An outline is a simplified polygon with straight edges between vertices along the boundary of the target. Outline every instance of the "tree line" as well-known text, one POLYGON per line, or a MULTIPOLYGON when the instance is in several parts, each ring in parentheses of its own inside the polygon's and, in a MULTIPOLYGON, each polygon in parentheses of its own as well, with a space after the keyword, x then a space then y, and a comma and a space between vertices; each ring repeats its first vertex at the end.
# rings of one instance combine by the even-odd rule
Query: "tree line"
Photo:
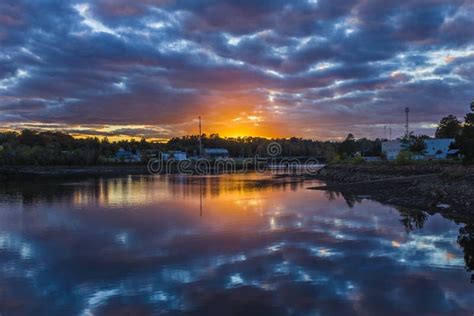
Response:
MULTIPOLYGON (((199 134, 173 138, 165 143, 144 140, 126 140, 111 142, 107 138, 99 139, 95 137, 83 138, 75 138, 70 135, 57 131, 37 131, 26 129, 18 133, 10 131, 0 133, 0 164, 5 165, 93 165, 107 163, 107 157, 114 157, 115 153, 121 148, 135 153, 140 152, 144 161, 160 152, 175 151, 184 151, 190 156, 197 156, 199 152, 199 134)), ((267 147, 272 141, 281 144, 281 157, 314 157, 323 158, 327 161, 339 161, 358 156, 381 156, 382 139, 373 140, 365 138, 358 139, 351 133, 342 141, 320 141, 293 137, 287 138, 268 139, 260 137, 244 137, 232 138, 222 137, 217 134, 207 135, 203 134, 201 138, 203 148, 224 148, 228 150, 231 157, 238 157, 245 158, 257 156, 263 157, 268 156, 267 147)), ((454 116, 450 115, 442 119, 436 131, 436 138, 456 138, 454 148, 459 149, 466 162, 474 164, 474 100, 471 104, 471 113, 466 114, 463 123, 454 116)), ((409 135, 416 140, 411 145, 411 151, 423 151, 423 139, 429 137, 424 135, 418 136, 409 135)))
POLYGON ((154 148, 158 149, 161 144, 157 143, 151 143, 144 140, 139 141, 127 140, 115 142, 111 142, 106 138, 101 140, 95 137, 83 138, 74 138, 73 136, 57 131, 48 131, 40 132, 28 129, 25 129, 19 133, 10 131, 0 133, 0 164, 5 165, 94 165, 106 162, 105 157, 113 157, 117 151, 121 148, 133 151, 145 150, 154 148))
MULTIPOLYGON (((114 157, 118 150, 122 148, 133 153, 140 152, 144 162, 151 157, 157 156, 160 152, 177 151, 184 151, 190 156, 199 156, 199 135, 192 135, 172 138, 166 143, 155 142, 144 139, 138 140, 126 140, 111 142, 107 138, 101 139, 95 137, 83 138, 77 138, 59 131, 37 131, 26 129, 20 132, 9 131, 0 133, 0 164, 5 165, 93 165, 110 163, 110 157, 114 157)), ((281 147, 280 157, 317 157, 330 161, 353 156, 357 152, 364 156, 373 156, 381 154, 381 139, 371 140, 364 138, 356 140, 352 134, 345 140, 341 142, 331 141, 319 141, 294 137, 286 139, 282 138, 270 139, 259 137, 244 137, 232 138, 222 137, 217 134, 205 135, 201 136, 202 148, 224 148, 228 150, 230 157, 248 158, 257 156, 262 157, 268 157, 267 147, 273 142, 279 143, 281 147)))

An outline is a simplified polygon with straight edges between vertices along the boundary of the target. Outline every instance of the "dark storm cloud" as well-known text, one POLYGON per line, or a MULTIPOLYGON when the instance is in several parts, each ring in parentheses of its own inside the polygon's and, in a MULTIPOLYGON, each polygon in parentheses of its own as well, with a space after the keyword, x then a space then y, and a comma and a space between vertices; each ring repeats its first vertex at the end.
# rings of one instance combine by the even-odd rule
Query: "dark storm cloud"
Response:
MULTIPOLYGON (((283 118, 274 115, 272 108, 278 107, 285 118, 291 117, 295 134, 310 137, 332 137, 362 128, 366 136, 373 136, 370 125, 400 123, 404 106, 413 107, 414 124, 428 124, 439 120, 440 116, 452 113, 461 116, 467 109, 474 86, 474 68, 472 58, 474 51, 474 4, 467 0, 374 1, 340 0, 336 1, 230 0, 225 1, 157 0, 129 1, 125 0, 71 1, 19 1, 5 0, 0 5, 0 111, 3 122, 63 123, 73 125, 110 124, 115 125, 135 125, 160 124, 177 133, 197 115, 203 113, 214 119, 217 124, 235 117, 223 118, 215 114, 230 100, 237 104, 241 100, 247 114, 255 113, 276 123, 283 118), (316 123, 333 126, 331 133, 315 128, 316 123)), ((147 131, 132 127, 124 134, 148 135, 147 131)))

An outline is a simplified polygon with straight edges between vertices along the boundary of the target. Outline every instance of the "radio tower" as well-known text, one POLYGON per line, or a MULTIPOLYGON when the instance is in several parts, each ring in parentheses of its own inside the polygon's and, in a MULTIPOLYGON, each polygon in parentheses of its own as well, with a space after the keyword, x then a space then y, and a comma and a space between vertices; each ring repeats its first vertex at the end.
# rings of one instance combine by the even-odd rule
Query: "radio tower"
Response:
POLYGON ((199 116, 199 157, 202 157, 202 129, 201 120, 201 116, 199 116))
POLYGON ((409 111, 410 113, 409 107, 407 107, 405 108, 406 118, 406 126, 405 124, 406 129, 406 133, 405 135, 407 139, 409 136, 409 111))

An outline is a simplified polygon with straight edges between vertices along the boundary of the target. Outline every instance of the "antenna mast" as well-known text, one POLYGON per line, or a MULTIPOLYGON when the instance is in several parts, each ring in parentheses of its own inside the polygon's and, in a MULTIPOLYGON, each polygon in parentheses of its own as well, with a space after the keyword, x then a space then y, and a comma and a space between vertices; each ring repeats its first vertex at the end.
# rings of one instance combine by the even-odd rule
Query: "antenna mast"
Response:
POLYGON ((199 157, 202 157, 202 131, 201 116, 199 116, 199 157))
POLYGON ((409 133, 409 111, 410 113, 409 107, 407 107, 405 108, 406 118, 406 126, 405 124, 406 130, 406 136, 408 139, 409 133))

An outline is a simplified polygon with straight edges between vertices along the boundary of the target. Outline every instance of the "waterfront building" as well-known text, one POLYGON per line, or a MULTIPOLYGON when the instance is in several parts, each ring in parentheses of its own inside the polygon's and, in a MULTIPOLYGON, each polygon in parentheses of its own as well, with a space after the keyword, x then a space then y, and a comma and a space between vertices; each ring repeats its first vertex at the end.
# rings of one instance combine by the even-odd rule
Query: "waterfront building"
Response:
MULTIPOLYGON (((450 149, 451 144, 452 144, 456 141, 451 138, 436 138, 432 139, 425 139, 426 148, 424 152, 418 155, 414 155, 412 158, 415 160, 426 160, 443 159, 447 159, 456 156, 457 152, 458 151, 450 149)), ((408 150, 410 143, 405 142, 399 139, 396 140, 388 141, 382 143, 382 152, 387 160, 395 160, 402 150, 408 150)))

